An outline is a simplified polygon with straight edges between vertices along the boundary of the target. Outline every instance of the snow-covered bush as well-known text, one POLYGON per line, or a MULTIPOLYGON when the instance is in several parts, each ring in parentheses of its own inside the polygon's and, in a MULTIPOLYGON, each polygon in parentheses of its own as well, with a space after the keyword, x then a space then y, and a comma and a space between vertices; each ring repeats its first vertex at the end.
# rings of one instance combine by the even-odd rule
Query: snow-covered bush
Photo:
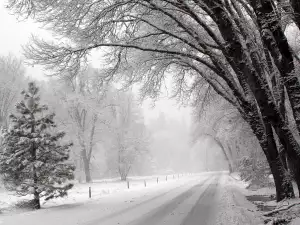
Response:
POLYGON ((255 187, 253 186, 260 187, 265 187, 273 185, 269 178, 270 172, 271 174, 267 161, 262 157, 248 156, 244 156, 239 160, 238 165, 238 170, 240 173, 241 179, 245 181, 250 183, 249 187, 255 187))

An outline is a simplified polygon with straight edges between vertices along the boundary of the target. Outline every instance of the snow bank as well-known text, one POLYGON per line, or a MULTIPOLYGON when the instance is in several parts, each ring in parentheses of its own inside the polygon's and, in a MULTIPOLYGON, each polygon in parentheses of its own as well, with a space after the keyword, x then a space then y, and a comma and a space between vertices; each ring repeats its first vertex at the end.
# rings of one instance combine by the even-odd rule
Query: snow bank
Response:
POLYGON ((31 197, 30 196, 26 196, 18 197, 13 194, 14 193, 7 192, 3 190, 0 193, 0 213, 3 212, 9 211, 19 202, 23 200, 27 200, 31 197))
POLYGON ((241 181, 241 178, 238 172, 233 172, 235 173, 231 173, 230 176, 235 179, 239 181, 241 181))
POLYGON ((219 195, 220 203, 218 207, 217 214, 216 219, 217 217, 216 225, 245 225, 243 224, 252 225, 259 225, 263 223, 261 216, 256 210, 255 205, 248 201, 242 191, 247 185, 247 184, 243 182, 238 179, 233 178, 229 176, 224 176, 220 183, 221 186, 219 195))
MULTIPOLYGON (((118 192, 129 192, 136 191, 141 189, 148 188, 152 188, 163 185, 164 186, 167 184, 173 184, 175 181, 190 177, 197 176, 194 174, 175 174, 173 175, 160 175, 144 176, 128 177, 129 185, 129 189, 126 181, 121 181, 120 178, 115 178, 98 180, 94 180, 93 183, 75 183, 74 187, 68 192, 68 196, 61 198, 52 199, 46 202, 45 203, 42 199, 41 203, 43 208, 47 208, 55 206, 70 204, 81 204, 92 201, 97 200, 104 197, 108 195, 114 194, 118 192), (89 198, 89 188, 91 188, 91 192, 92 198, 89 198)), ((30 195, 22 197, 18 197, 10 193, 4 191, 0 191, 0 212, 16 211, 16 209, 14 206, 19 202, 23 200, 28 200, 33 198, 30 195)))
MULTIPOLYGON (((119 213, 122 218, 125 216, 127 220, 132 220, 133 216, 140 217, 141 209, 145 207, 148 211, 148 207, 152 208, 156 207, 157 202, 161 202, 168 201, 168 199, 173 199, 178 191, 183 191, 197 183, 202 179, 204 179, 208 176, 199 176, 186 176, 180 179, 169 180, 168 182, 163 182, 156 184, 150 185, 146 188, 141 185, 137 188, 129 189, 124 189, 114 194, 105 195, 101 198, 86 201, 82 204, 64 204, 54 207, 47 207, 41 210, 20 213, 18 214, 3 214, 0 218, 0 224, 2 225, 1 222, 6 225, 38 225, 42 224, 45 225, 62 224, 66 225, 85 224, 103 224, 96 221, 101 221, 106 218, 119 219, 119 213), (130 208, 137 209, 134 215, 131 214, 130 208)), ((125 220, 121 220, 123 225, 125 220)), ((109 223, 113 225, 118 223, 109 223)))
MULTIPOLYGON (((278 203, 275 198, 276 192, 275 187, 267 187, 256 189, 246 189, 248 184, 242 181, 237 173, 235 173, 230 175, 230 178, 223 182, 227 188, 224 188, 222 200, 222 204, 232 204, 232 208, 228 207, 223 212, 224 215, 221 214, 220 218, 226 221, 231 221, 224 223, 220 222, 219 224, 261 224, 264 219, 269 224, 276 224, 272 221, 281 221, 279 224, 286 224, 293 219, 295 220, 288 224, 296 225, 300 225, 300 219, 295 217, 300 216, 300 206, 298 197, 295 199, 285 200, 278 203), (287 210, 283 210, 273 215, 265 216, 267 212, 275 210, 283 209, 286 208, 290 208, 287 210), (255 221, 256 218, 261 218, 259 222, 255 221), (236 223, 234 221, 234 220, 239 221, 236 223), (255 203, 249 202, 251 201, 255 203), (296 205, 292 207, 292 205, 296 205)), ((296 184, 292 184, 294 185, 295 196, 299 196, 298 191, 296 184)), ((272 179, 272 175, 268 178, 272 179)), ((227 206, 221 206, 221 208, 227 206)))
POLYGON ((277 205, 275 204, 274 210, 272 210, 263 214, 265 217, 266 221, 269 221, 268 225, 269 224, 273 225, 278 223, 274 223, 274 221, 279 221, 283 222, 278 224, 286 224, 289 222, 292 222, 288 224, 298 224, 299 225, 300 210, 300 203, 299 199, 290 199, 277 203, 277 205))
POLYGON ((300 223, 300 218, 297 218, 293 220, 290 224, 291 225, 299 225, 300 223))

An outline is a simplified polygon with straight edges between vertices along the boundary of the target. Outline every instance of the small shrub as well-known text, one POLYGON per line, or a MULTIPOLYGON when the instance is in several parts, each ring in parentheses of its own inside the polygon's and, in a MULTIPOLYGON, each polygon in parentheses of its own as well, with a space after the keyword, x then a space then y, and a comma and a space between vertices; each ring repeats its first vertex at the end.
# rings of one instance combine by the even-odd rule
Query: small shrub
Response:
POLYGON ((239 160, 238 165, 238 170, 240 173, 241 179, 247 182, 250 182, 248 188, 253 187, 261 188, 262 187, 268 187, 273 186, 273 182, 269 180, 270 170, 267 163, 265 159, 251 156, 245 156, 239 160))
POLYGON ((34 207, 35 202, 32 200, 22 200, 18 202, 14 205, 14 206, 19 209, 33 209, 34 207))

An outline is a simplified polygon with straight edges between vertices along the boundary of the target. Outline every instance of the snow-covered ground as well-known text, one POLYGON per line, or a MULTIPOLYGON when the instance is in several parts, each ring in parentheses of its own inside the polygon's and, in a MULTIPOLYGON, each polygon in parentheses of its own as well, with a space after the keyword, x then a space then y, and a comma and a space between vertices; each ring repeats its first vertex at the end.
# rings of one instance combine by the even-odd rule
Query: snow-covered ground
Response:
MULTIPOLYGON (((245 207, 249 212, 249 209, 255 213, 251 215, 257 215, 257 219, 258 217, 262 218, 267 225, 284 224, 296 225, 300 225, 300 199, 297 197, 294 199, 285 200, 280 202, 276 202, 275 196, 276 192, 275 187, 266 187, 258 189, 252 190, 244 188, 249 185, 241 180, 238 174, 232 174, 231 176, 234 180, 234 187, 240 187, 238 193, 242 193, 241 199, 244 196, 248 197, 248 199, 254 202, 256 206, 252 203, 248 201, 245 202, 245 207)), ((299 197, 298 189, 295 183, 294 186, 295 195, 299 197)), ((237 210, 234 210, 233 214, 237 214, 237 210)), ((228 210, 226 212, 228 215, 228 210)))
MULTIPOLYGON (((42 207, 45 208, 62 205, 69 204, 76 204, 88 202, 99 199, 99 198, 116 193, 121 191, 126 192, 130 192, 145 188, 145 184, 148 189, 160 187, 164 187, 172 184, 176 181, 183 178, 194 176, 193 174, 175 174, 173 175, 162 175, 144 176, 128 177, 129 185, 129 190, 127 182, 122 181, 118 178, 98 180, 94 180, 93 183, 76 183, 72 189, 68 193, 68 197, 54 199, 44 202, 42 200, 42 207), (91 189, 92 199, 89 198, 89 187, 91 189)), ((17 196, 13 193, 10 193, 0 189, 0 211, 5 212, 11 211, 15 211, 17 209, 13 206, 19 202, 23 200, 27 200, 33 198, 30 195, 21 197, 17 196)))
POLYGON ((259 225, 263 224, 262 215, 257 210, 254 204, 248 201, 245 196, 247 184, 241 181, 237 175, 228 176, 227 173, 211 173, 192 174, 178 177, 170 175, 167 180, 165 176, 160 176, 157 184, 157 176, 149 177, 131 177, 129 190, 126 183, 115 180, 100 180, 90 184, 77 184, 67 198, 60 199, 56 199, 43 205, 43 209, 36 211, 2 213, 0 217, 0 224, 11 225, 53 225, 51 224, 60 225, 95 225, 99 224, 103 225, 114 224, 146 225, 150 224, 179 225, 188 225, 200 221, 206 225, 259 225), (92 189, 92 198, 88 199, 88 189, 90 185, 92 189), (146 188, 144 185, 144 180, 146 180, 146 188))
MULTIPOLYGON (((110 190, 114 190, 113 194, 95 195, 92 199, 88 199, 87 190, 84 196, 81 191, 86 189, 84 188, 79 188, 73 191, 68 198, 61 200, 55 200, 55 203, 47 203, 47 206, 42 210, 27 212, 16 214, 3 214, 0 218, 0 224, 15 225, 40 225, 42 221, 43 225, 54 224, 58 225, 62 224, 64 225, 85 224, 89 221, 94 221, 101 217, 102 219, 116 212, 124 211, 129 207, 136 207, 138 212, 134 214, 130 214, 130 220, 134 217, 138 217, 143 210, 147 210, 150 208, 155 208, 159 201, 166 201, 172 199, 176 193, 183 191, 196 184, 202 179, 205 179, 212 175, 202 174, 199 175, 186 175, 178 178, 165 180, 158 183, 154 182, 148 182, 147 187, 143 187, 144 183, 134 185, 129 189, 126 187, 121 189, 119 184, 108 183, 110 190), (147 202, 148 201, 152 203, 144 206, 138 206, 143 202, 147 202)), ((95 189, 98 184, 93 184, 95 189)), ((101 190, 100 186, 98 190, 101 190)))
POLYGON ((245 196, 245 188, 249 185, 246 183, 241 181, 239 176, 237 174, 233 174, 230 176, 223 176, 220 182, 220 187, 221 185, 219 196, 219 203, 216 218, 217 218, 216 225, 259 225, 263 224, 262 217, 257 211, 255 205, 248 201, 245 196))

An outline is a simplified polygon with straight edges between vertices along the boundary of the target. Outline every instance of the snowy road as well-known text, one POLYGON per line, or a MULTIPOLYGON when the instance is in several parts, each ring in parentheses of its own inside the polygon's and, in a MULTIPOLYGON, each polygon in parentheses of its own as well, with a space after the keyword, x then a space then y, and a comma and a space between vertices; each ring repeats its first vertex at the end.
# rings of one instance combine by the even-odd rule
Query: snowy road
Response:
POLYGON ((218 184, 219 176, 212 178, 208 180, 203 180, 194 186, 185 190, 173 199, 161 205, 148 213, 144 215, 140 218, 128 224, 131 225, 141 225, 139 224, 148 225, 156 224, 191 225, 204 225, 213 224, 211 221, 215 204, 215 196, 217 192, 217 188, 218 184))
POLYGON ((41 225, 101 225, 154 225, 158 224, 171 225, 212 225, 218 200, 218 192, 220 185, 220 180, 227 175, 215 173, 216 174, 202 174, 171 182, 159 187, 146 188, 139 190, 118 193, 95 201, 84 204, 75 204, 55 207, 38 211, 15 215, 3 216, 0 220, 0 224, 11 225, 41 225))

